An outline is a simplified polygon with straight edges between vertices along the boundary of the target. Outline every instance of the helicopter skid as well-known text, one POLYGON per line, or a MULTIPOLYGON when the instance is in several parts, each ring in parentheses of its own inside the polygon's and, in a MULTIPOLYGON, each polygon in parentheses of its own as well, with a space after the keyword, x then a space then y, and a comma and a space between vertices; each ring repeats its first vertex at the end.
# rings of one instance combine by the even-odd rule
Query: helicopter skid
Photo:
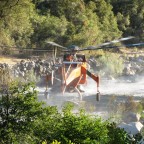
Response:
POLYGON ((82 98, 83 96, 79 89, 76 87, 75 88, 67 90, 65 93, 62 93, 60 89, 58 88, 47 90, 45 90, 44 95, 46 99, 50 99, 52 97, 56 96, 65 97, 69 97, 67 98, 72 97, 78 98, 77 101, 82 101, 82 98))

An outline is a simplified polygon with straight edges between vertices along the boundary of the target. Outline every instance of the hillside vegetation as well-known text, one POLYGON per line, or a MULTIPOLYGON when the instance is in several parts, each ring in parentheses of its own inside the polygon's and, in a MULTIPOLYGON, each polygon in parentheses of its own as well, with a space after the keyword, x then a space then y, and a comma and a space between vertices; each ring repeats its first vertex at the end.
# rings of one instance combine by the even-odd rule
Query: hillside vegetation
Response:
POLYGON ((2 55, 8 53, 12 54, 13 52, 11 48, 48 48, 46 41, 53 41, 65 46, 68 46, 72 44, 78 45, 81 47, 85 47, 91 45, 96 45, 100 43, 127 36, 131 35, 136 37, 135 42, 140 42, 143 40, 144 18, 144 1, 140 0, 126 0, 86 0, 47 0, 9 0, 5 1, 0 1, 0 51, 2 55))

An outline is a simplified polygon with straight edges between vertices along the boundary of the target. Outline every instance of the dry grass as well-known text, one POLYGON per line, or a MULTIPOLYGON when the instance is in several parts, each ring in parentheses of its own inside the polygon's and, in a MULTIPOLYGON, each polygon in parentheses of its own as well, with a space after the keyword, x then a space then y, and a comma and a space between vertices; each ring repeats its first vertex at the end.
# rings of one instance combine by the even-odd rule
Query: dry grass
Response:
POLYGON ((10 65, 14 65, 22 60, 23 59, 20 59, 12 57, 8 57, 0 56, 0 63, 6 63, 10 65))

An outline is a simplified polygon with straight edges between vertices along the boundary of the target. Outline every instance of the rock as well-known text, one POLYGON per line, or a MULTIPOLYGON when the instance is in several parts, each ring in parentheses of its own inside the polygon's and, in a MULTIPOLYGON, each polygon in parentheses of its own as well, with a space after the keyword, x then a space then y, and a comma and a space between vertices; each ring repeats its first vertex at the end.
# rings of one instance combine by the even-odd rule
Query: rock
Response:
POLYGON ((141 115, 137 113, 129 112, 125 114, 124 113, 123 121, 127 123, 132 122, 138 122, 140 119, 141 115))
POLYGON ((143 124, 140 122, 133 122, 126 124, 127 123, 123 123, 118 126, 119 128, 123 129, 129 134, 135 135, 139 133, 140 133, 141 129, 143 128, 143 124))

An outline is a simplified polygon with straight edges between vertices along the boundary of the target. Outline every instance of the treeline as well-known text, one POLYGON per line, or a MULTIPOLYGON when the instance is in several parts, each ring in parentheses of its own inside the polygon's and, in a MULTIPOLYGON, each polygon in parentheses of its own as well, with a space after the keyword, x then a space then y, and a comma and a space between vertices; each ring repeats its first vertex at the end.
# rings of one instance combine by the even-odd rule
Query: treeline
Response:
POLYGON ((99 44, 99 43, 112 40, 117 38, 129 36, 136 36, 135 42, 141 42, 144 38, 143 39, 144 31, 144 0, 4 0, 0 2, 0 48, 3 49, 2 45, 3 46, 13 46, 25 48, 29 47, 30 48, 43 48, 47 47, 46 41, 53 41, 65 46, 69 45, 74 44, 78 45, 82 47, 99 44))

